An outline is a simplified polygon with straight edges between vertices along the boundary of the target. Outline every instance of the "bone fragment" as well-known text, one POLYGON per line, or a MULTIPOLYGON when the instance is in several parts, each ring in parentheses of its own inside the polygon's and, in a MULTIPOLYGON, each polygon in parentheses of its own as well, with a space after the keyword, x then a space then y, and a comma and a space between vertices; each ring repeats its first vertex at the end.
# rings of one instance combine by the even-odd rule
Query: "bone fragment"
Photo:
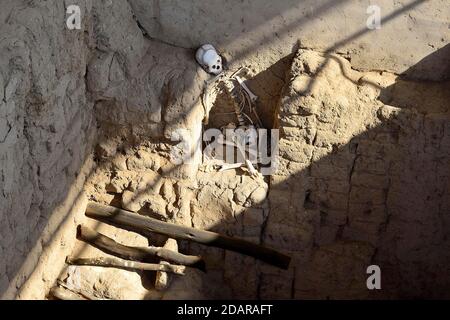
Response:
POLYGON ((256 101, 258 97, 248 88, 243 79, 242 80, 239 76, 235 76, 235 78, 241 86, 247 93, 249 96, 251 101, 254 102, 256 101))

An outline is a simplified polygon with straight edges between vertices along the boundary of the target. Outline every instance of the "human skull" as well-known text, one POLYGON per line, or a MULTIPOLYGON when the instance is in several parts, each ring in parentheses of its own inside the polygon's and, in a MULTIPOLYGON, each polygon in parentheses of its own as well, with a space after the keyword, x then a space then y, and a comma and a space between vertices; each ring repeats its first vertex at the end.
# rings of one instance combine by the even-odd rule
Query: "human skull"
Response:
POLYGON ((196 59, 199 64, 203 67, 206 72, 216 75, 221 73, 223 71, 222 64, 222 60, 221 56, 217 53, 216 49, 210 44, 204 44, 197 50, 196 55, 196 59))

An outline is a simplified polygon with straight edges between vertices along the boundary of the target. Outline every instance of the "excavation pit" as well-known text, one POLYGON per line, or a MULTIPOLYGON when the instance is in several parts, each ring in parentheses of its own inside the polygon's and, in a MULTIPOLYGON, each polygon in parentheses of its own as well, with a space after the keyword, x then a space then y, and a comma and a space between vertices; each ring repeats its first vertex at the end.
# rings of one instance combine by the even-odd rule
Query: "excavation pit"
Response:
POLYGON ((221 2, 219 13, 215 2, 187 4, 183 1, 98 1, 80 5, 82 16, 81 30, 66 28, 64 3, 54 0, 25 5, 5 0, 0 41, 0 285, 2 299, 78 298, 83 299, 306 299, 448 298, 450 283, 449 154, 450 142, 448 13, 433 2, 413 3, 402 1, 383 5, 386 16, 380 29, 366 30, 366 4, 321 1, 313 5, 289 1, 221 2), (245 66, 249 72, 241 77, 258 98, 254 103, 261 125, 248 109, 242 108, 244 124, 277 131, 277 152, 270 154, 277 166, 270 174, 262 174, 263 165, 254 162, 255 173, 246 165, 222 171, 205 162, 203 134, 210 129, 221 129, 232 123, 239 128, 241 119, 223 88, 205 105, 204 91, 214 78, 196 63, 195 50, 204 43, 212 43, 227 61, 226 76, 245 66), (263 259, 191 241, 197 234, 190 229, 182 240, 153 232, 141 233, 86 217, 89 202, 122 209, 138 216, 241 239, 292 258, 287 269, 275 267, 263 259), (76 229, 90 230, 126 257, 142 258, 145 265, 128 262, 121 268, 75 265, 88 260, 119 266, 110 253, 82 240, 76 229), (368 266, 380 266, 383 290, 367 290, 368 266), (173 258, 202 259, 205 268, 172 268, 173 258))

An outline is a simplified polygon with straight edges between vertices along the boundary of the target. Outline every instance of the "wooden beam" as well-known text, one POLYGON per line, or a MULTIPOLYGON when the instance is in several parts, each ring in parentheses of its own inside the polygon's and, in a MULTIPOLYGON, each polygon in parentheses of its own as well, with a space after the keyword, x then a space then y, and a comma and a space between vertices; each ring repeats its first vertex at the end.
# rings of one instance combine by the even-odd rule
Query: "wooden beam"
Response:
POLYGON ((131 261, 110 257, 81 258, 74 258, 70 256, 66 258, 66 263, 70 265, 87 266, 95 266, 106 267, 119 268, 131 270, 159 271, 163 271, 180 275, 184 275, 185 266, 165 264, 154 264, 131 261))
POLYGON ((195 229, 190 227, 182 226, 157 220, 149 217, 145 217, 131 212, 114 207, 100 204, 94 202, 90 202, 87 207, 86 214, 90 218, 120 226, 126 229, 148 236, 152 233, 156 233, 166 235, 172 238, 192 241, 206 245, 216 247, 233 251, 250 256, 283 269, 287 269, 290 262, 290 257, 273 249, 250 242, 239 238, 222 235, 214 232, 195 229))
POLYGON ((136 261, 147 262, 151 261, 151 258, 156 257, 160 258, 161 260, 168 261, 173 263, 197 268, 205 272, 205 264, 203 259, 199 256, 192 256, 186 255, 163 248, 150 246, 148 247, 134 247, 123 245, 104 235, 84 225, 79 225, 77 229, 77 238, 95 247, 104 252, 118 257, 123 259, 136 261))

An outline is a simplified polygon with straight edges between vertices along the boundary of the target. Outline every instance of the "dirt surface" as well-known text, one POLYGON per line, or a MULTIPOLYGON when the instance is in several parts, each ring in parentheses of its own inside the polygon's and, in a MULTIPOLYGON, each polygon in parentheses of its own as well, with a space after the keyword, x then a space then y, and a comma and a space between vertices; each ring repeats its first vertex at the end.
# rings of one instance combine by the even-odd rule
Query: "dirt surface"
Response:
MULTIPOLYGON (((79 198, 84 181, 92 166, 90 154, 95 143, 95 118, 93 113, 94 103, 89 99, 84 79, 90 50, 89 35, 91 21, 87 18, 80 33, 71 33, 65 29, 64 2, 54 1, 35 4, 26 1, 2 1, 0 19, 0 215, 0 297, 13 298, 28 279, 38 279, 39 283, 30 297, 43 297, 64 264, 62 256, 74 241, 62 233, 64 226, 72 224, 80 205, 79 198)), ((82 5, 82 12, 88 18, 91 9, 88 5, 82 5)))
POLYGON ((261 3, 223 1, 219 3, 143 1, 75 1, 82 10, 82 30, 68 30, 65 25, 66 4, 60 1, 35 2, 5 0, 0 13, 0 298, 44 299, 58 280, 64 285, 98 299, 255 298, 448 298, 450 211, 450 148, 448 11, 443 10, 445 1, 390 2, 382 7, 388 18, 382 29, 351 37, 366 26, 366 4, 341 1, 261 3), (67 255, 87 257, 104 255, 100 251, 75 240, 76 226, 82 222, 126 245, 164 245, 166 238, 159 236, 147 238, 84 218, 87 200, 112 205, 169 222, 220 232, 277 248, 294 258, 288 271, 282 271, 239 254, 178 241, 179 252, 201 255, 205 258, 208 273, 190 269, 184 277, 174 276, 167 290, 154 290, 155 273, 65 265, 67 255), (256 106, 265 127, 280 129, 279 169, 271 177, 251 176, 246 168, 219 172, 202 162, 201 148, 188 150, 195 163, 175 165, 170 154, 182 139, 201 146, 202 121, 209 112, 209 127, 218 127, 236 119, 222 115, 230 111, 225 98, 219 96, 209 111, 201 99, 209 76, 194 62, 195 47, 203 42, 215 43, 227 61, 227 73, 245 66, 249 71, 247 85, 259 96, 256 106), (377 293, 366 289, 366 268, 373 263, 382 268, 383 290, 377 293), (235 19, 233 10, 239 10, 239 19, 235 19))
MULTIPOLYGON (((238 66, 246 64, 262 65, 266 68, 286 56, 296 51, 299 40, 302 46, 322 51, 338 51, 349 56, 355 68, 366 70, 390 70, 396 73, 404 72, 416 63, 449 43, 450 37, 448 4, 446 0, 418 1, 402 0, 396 1, 380 0, 376 2, 339 0, 285 0, 281 1, 263 0, 256 1, 218 0, 207 1, 195 0, 187 3, 183 0, 166 1, 156 0, 129 0, 137 19, 142 27, 150 37, 176 46, 188 48, 197 47, 206 42, 214 43, 226 56, 231 64, 238 66), (380 29, 371 30, 366 27, 370 5, 379 5, 382 21, 380 29)), ((412 73, 420 79, 441 79, 447 75, 449 70, 441 67, 449 62, 448 53, 431 61, 429 68, 412 73)))
MULTIPOLYGON (((105 159, 86 187, 92 200, 117 206, 162 220, 242 237, 254 242, 269 245, 292 255, 293 261, 288 271, 282 271, 238 254, 181 242, 181 251, 204 256, 208 269, 208 274, 194 271, 186 277, 176 277, 171 287, 157 294, 150 286, 144 298, 333 298, 351 298, 446 297, 448 284, 449 243, 446 236, 450 227, 445 215, 450 200, 448 194, 450 172, 448 165, 449 131, 448 82, 425 83, 403 80, 388 72, 359 72, 352 69, 349 61, 338 55, 327 55, 311 50, 301 50, 293 57, 291 66, 287 72, 277 111, 277 127, 281 130, 279 168, 270 178, 270 185, 262 178, 252 178, 247 172, 240 170, 217 172, 200 168, 194 179, 185 180, 173 177, 164 144, 159 143, 136 146, 122 153, 100 148, 98 152, 111 155, 112 159, 105 159), (381 265, 383 272, 383 293, 369 292, 366 287, 366 268, 372 264, 381 265), (442 275, 434 279, 429 274, 442 275)), ((98 297, 117 298, 127 297, 127 288, 107 295, 96 289, 97 267, 74 267, 78 274, 89 275, 88 290, 98 297)), ((120 242, 133 243, 133 233, 113 234, 120 242)), ((117 283, 131 284, 129 277, 116 277, 117 283)), ((162 245, 165 240, 155 236, 149 243, 162 245)), ((141 288, 141 278, 135 278, 135 287, 141 288)))

